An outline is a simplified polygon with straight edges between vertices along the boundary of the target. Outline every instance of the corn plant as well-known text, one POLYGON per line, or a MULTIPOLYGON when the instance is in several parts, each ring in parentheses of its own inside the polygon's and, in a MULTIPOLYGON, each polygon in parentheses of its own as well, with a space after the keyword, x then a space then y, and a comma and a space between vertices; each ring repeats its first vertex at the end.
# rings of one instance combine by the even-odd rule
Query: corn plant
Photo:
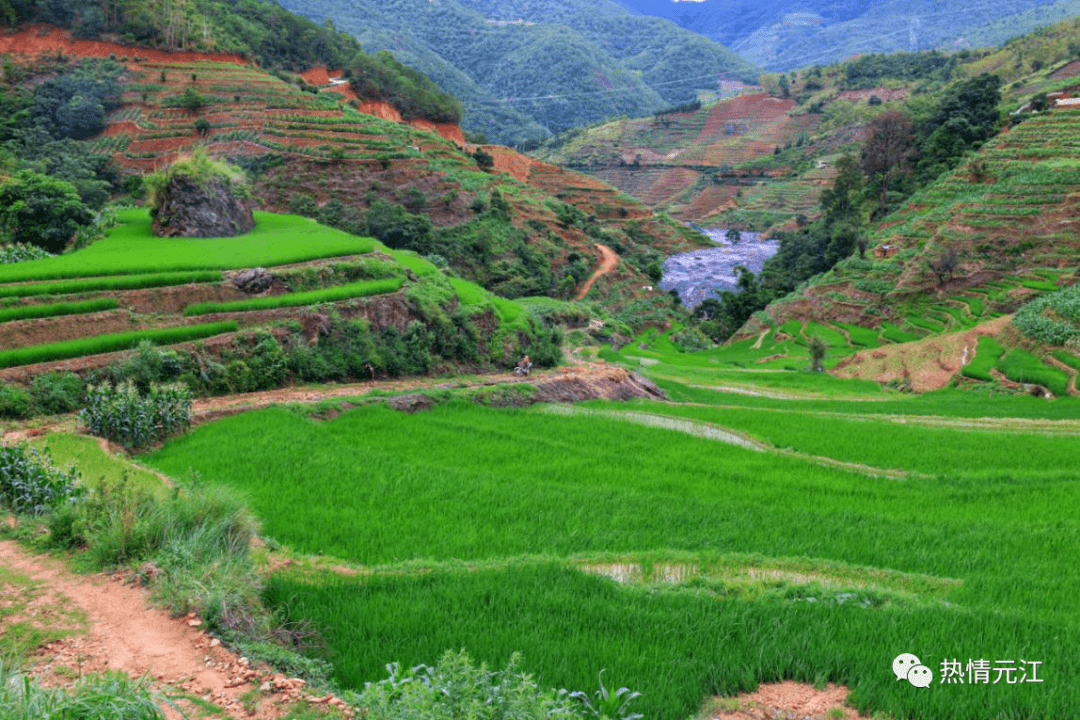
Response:
POLYGON ((125 382, 114 387, 108 383, 87 387, 87 406, 79 413, 79 418, 91 434, 117 442, 131 448, 139 448, 164 439, 175 432, 184 430, 190 426, 192 395, 189 389, 181 384, 152 385, 146 395, 141 394, 131 382, 125 382))
POLYGON ((55 467, 47 450, 43 453, 24 443, 0 448, 0 505, 17 514, 42 515, 65 503, 81 499, 86 489, 79 484, 79 473, 76 469, 64 470, 55 467))
POLYGON ((602 677, 604 670, 599 673, 599 688, 591 698, 583 691, 572 692, 570 696, 580 701, 587 712, 587 717, 612 720, 641 720, 644 716, 639 713, 631 713, 628 708, 629 704, 642 694, 631 690, 625 686, 612 693, 603 684, 602 677))

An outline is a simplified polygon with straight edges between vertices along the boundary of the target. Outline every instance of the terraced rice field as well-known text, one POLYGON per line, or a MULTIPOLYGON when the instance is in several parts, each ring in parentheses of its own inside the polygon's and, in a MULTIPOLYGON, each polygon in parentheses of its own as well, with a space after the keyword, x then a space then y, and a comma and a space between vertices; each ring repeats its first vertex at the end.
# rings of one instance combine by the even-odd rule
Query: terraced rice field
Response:
POLYGON ((126 350, 144 339, 159 344, 187 342, 262 326, 267 312, 282 308, 281 321, 309 306, 346 302, 401 291, 409 267, 419 277, 435 271, 423 261, 402 253, 393 253, 372 239, 353 236, 297 216, 256 213, 256 230, 235 238, 159 238, 151 236, 149 215, 144 208, 119 211, 117 224, 105 238, 80 251, 46 259, 0 266, 0 295, 8 304, 0 312, 0 367, 13 368, 38 363, 83 358, 92 363, 92 356, 126 350), (224 280, 224 273, 237 269, 302 264, 331 259, 362 257, 377 250, 394 276, 292 293, 280 287, 268 296, 251 298, 224 280), (196 317, 214 312, 213 323, 196 317), (399 260, 386 261, 387 253, 399 260))
POLYGON ((344 96, 328 91, 312 94, 258 69, 221 62, 141 62, 136 64, 138 75, 127 82, 122 98, 125 105, 108 116, 109 125, 104 134, 92 141, 96 150, 112 153, 123 166, 144 170, 154 169, 199 145, 232 155, 261 154, 274 151, 315 158, 333 158, 337 161, 402 157, 402 147, 440 146, 449 141, 362 113, 342 101, 344 96), (203 106, 196 110, 175 106, 188 90, 197 92, 203 99, 203 106), (201 119, 209 124, 208 130, 199 133, 194 124, 201 119))
POLYGON ((589 687, 602 669, 605 682, 643 692, 634 709, 652 719, 693 716, 708 695, 736 693, 764 680, 847 683, 854 707, 905 717, 1061 717, 1080 699, 1068 676, 1073 642, 1080 638, 1080 586, 1070 566, 1080 539, 1073 472, 1079 432, 1076 400, 1045 401, 952 390, 921 397, 884 392, 877 386, 806 373, 750 371, 661 349, 649 367, 675 403, 598 404, 508 411, 455 403, 412 416, 369 405, 322 422, 280 409, 247 414, 206 425, 147 458, 153 466, 176 475, 196 469, 205 477, 246 490, 269 535, 299 552, 320 554, 351 568, 348 575, 310 570, 273 576, 267 598, 290 616, 312 618, 329 643, 337 682, 352 688, 383 677, 385 662, 431 663, 452 647, 494 667, 520 650, 524 669, 550 687, 589 687), (941 683, 953 665, 982 660, 1015 667, 1014 683, 941 683), (893 676, 892 658, 911 651, 934 673, 934 685, 923 692, 893 676), (250 457, 275 457, 266 473, 250 473, 250 457))

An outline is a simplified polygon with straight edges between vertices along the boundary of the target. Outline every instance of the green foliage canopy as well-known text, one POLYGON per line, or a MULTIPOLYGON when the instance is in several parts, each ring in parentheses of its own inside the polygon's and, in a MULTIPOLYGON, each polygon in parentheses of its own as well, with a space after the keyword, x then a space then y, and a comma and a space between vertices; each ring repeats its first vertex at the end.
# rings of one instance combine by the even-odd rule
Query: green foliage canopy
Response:
POLYGON ((72 185, 62 180, 30 171, 20 171, 0 184, 0 234, 6 241, 32 244, 52 253, 61 253, 80 227, 88 226, 93 220, 93 214, 83 202, 72 185))

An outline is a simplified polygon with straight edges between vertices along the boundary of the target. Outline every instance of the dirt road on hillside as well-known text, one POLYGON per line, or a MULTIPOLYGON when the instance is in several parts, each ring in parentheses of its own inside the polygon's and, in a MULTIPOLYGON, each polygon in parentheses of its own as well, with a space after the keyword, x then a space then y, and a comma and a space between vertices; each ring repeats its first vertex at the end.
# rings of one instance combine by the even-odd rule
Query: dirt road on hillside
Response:
POLYGON ((575 300, 582 300, 587 294, 597 279, 602 276, 613 271, 617 266, 619 258, 617 254, 610 248, 605 245, 598 243, 594 245, 601 254, 601 263, 600 268, 589 277, 580 289, 575 297, 575 300))

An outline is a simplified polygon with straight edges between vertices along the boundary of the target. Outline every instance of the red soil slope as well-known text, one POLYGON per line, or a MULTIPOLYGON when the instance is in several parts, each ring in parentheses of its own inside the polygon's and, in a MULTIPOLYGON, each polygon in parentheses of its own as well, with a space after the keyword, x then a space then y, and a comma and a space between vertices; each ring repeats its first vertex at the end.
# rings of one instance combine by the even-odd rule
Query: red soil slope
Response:
MULTIPOLYGON (((73 39, 70 31, 45 24, 34 24, 20 31, 0 35, 0 53, 35 57, 44 54, 61 52, 80 57, 139 57, 151 62, 186 62, 211 61, 244 65, 250 64, 237 53, 165 51, 104 41, 73 39)), ((404 122, 400 112, 389 103, 359 99, 347 83, 332 84, 332 79, 340 76, 340 72, 331 73, 325 66, 306 70, 301 76, 309 84, 336 92, 359 103, 360 112, 398 123, 404 122)), ((434 123, 423 120, 414 120, 407 123, 412 126, 441 136, 463 146, 466 142, 460 127, 452 123, 434 123)), ((140 152, 149 152, 154 148, 141 148, 140 152)))
POLYGON ((85 57, 107 57, 111 54, 118 57, 138 55, 155 62, 192 62, 204 60, 244 65, 248 62, 236 53, 215 53, 179 51, 165 51, 96 40, 71 39, 71 31, 44 24, 34 24, 19 32, 0 34, 0 53, 34 55, 62 52, 68 54, 85 57))

